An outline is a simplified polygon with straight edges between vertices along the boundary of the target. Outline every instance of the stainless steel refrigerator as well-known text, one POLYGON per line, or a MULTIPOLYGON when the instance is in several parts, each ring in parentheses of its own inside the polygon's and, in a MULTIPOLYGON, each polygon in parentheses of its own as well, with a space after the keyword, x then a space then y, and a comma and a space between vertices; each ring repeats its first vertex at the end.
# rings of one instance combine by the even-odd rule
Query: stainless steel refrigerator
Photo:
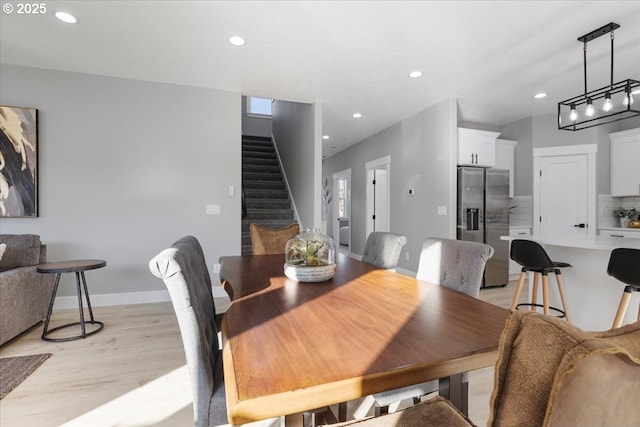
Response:
POLYGON ((508 283, 509 242, 500 240, 500 236, 509 235, 509 171, 500 169, 473 167, 458 167, 457 174, 457 239, 485 243, 493 247, 495 252, 493 256, 487 261, 482 288, 504 286, 508 283))

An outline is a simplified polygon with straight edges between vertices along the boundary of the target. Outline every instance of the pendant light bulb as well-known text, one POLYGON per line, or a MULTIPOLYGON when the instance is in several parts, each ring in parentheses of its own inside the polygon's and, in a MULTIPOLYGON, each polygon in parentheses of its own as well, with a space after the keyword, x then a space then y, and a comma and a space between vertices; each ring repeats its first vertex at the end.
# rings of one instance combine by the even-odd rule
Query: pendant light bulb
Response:
POLYGON ((575 106, 575 104, 571 104, 570 108, 571 108, 570 114, 569 115, 569 119, 573 122, 574 122, 578 119, 578 115, 575 106))
POLYGON ((595 110, 593 106, 592 99, 588 97, 587 104, 585 111, 585 115, 588 117, 594 116, 595 110))
POLYGON ((611 101, 611 96, 609 92, 606 92, 605 96, 605 100, 602 108, 604 112, 609 112, 612 110, 613 106, 612 99, 611 101))
POLYGON ((632 105, 634 101, 630 86, 627 82, 627 84, 625 90, 625 95, 623 99, 623 105, 626 107, 632 105))

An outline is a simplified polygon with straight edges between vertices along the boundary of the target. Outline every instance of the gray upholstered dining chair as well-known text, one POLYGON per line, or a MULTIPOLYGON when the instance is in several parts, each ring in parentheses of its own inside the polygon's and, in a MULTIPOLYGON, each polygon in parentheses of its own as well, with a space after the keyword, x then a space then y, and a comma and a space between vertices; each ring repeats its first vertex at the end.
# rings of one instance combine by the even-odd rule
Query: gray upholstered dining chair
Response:
POLYGON ((196 427, 216 426, 227 423, 226 400, 223 380, 222 363, 218 333, 221 315, 217 315, 213 300, 211 282, 201 245, 194 236, 185 236, 157 255, 149 263, 149 268, 152 274, 163 280, 168 290, 177 318, 185 353, 193 397, 194 423, 196 427))
MULTIPOLYGON (((493 256, 494 250, 491 246, 481 243, 440 238, 429 238, 424 243, 422 248, 416 277, 421 280, 437 284, 464 293, 478 299, 487 260, 493 256)), ((439 387, 438 379, 431 381, 372 395, 375 400, 377 414, 387 412, 389 404, 413 397, 414 403, 418 403, 421 397, 427 394, 438 391, 439 387)), ((463 373, 462 387, 468 389, 468 373, 463 373)), ((468 402, 464 401, 462 410, 466 415, 468 402)))
POLYGON ((407 243, 406 236, 387 232, 371 232, 367 238, 362 259, 362 261, 376 266, 380 268, 389 269, 393 269, 397 267, 402 247, 407 243))

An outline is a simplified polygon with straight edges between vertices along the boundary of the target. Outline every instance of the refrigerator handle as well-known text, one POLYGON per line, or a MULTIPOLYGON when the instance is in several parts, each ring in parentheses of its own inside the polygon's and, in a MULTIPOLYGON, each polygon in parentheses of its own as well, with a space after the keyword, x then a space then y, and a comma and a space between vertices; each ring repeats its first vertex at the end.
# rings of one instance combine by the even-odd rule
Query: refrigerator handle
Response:
POLYGON ((467 208, 466 213, 467 225, 466 229, 469 231, 475 231, 479 230, 479 209, 477 208, 467 208))

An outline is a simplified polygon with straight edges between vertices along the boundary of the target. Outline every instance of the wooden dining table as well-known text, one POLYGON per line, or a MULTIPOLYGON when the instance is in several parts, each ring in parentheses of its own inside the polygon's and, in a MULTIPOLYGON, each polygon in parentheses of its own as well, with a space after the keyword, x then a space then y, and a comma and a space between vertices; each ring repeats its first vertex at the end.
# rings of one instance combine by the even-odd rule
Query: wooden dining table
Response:
POLYGON ((289 279, 284 274, 285 255, 221 256, 220 282, 232 301, 222 323, 224 373, 229 423, 239 424, 283 415, 287 416, 389 390, 436 379, 450 378, 451 401, 458 406, 463 398, 460 386, 461 373, 493 365, 497 359, 499 340, 508 314, 507 310, 441 286, 370 265, 349 257, 337 254, 335 276, 326 282, 304 283, 289 279))

